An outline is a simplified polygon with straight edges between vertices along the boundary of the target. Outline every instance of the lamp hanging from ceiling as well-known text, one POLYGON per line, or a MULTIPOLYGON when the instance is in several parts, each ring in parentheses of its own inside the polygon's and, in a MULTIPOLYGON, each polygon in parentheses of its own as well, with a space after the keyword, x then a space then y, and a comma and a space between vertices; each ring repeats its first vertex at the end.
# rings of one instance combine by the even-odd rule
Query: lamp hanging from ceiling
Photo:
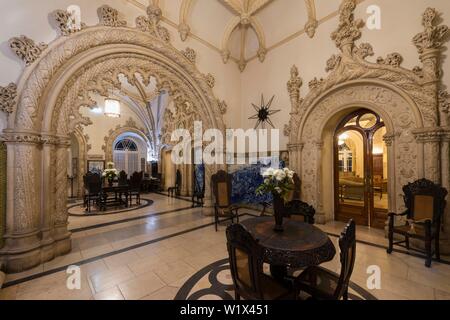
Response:
POLYGON ((119 101, 115 99, 107 98, 109 99, 105 99, 105 115, 109 117, 115 118, 119 118, 121 115, 121 106, 119 101))

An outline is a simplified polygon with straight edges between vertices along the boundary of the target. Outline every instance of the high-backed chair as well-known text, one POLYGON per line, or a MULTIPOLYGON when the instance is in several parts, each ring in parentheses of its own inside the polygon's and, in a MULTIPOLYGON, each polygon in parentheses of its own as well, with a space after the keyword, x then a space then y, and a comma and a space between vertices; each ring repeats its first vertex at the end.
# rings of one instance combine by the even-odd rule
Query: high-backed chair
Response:
POLYGON ((99 174, 89 173, 83 178, 85 185, 86 193, 85 197, 86 209, 90 214, 91 210, 91 203, 98 206, 100 210, 106 210, 106 197, 103 192, 102 185, 102 180, 99 174))
POLYGON ((432 248, 432 241, 435 240, 435 250, 436 258, 440 260, 439 240, 442 218, 445 209, 446 203, 445 199, 448 193, 446 189, 426 179, 420 179, 403 187, 405 205, 407 209, 402 214, 389 213, 389 230, 388 235, 389 241, 388 254, 392 253, 394 245, 404 243, 409 251, 410 243, 410 238, 419 239, 425 241, 425 248, 426 258, 425 265, 430 268, 433 255, 432 248), (403 241, 394 242, 394 234, 398 234, 405 237, 403 241), (406 217, 406 221, 398 225, 397 217, 406 217))
POLYGON ((182 175, 180 170, 177 170, 176 173, 176 177, 175 186, 168 189, 168 196, 180 196, 181 192, 182 182, 182 175))
POLYGON ((196 165, 194 166, 193 175, 193 190, 194 190, 192 194, 192 207, 203 207, 204 205, 205 189, 206 185, 205 178, 205 167, 202 163, 202 165, 196 165))
POLYGON ((354 220, 350 220, 341 235, 339 240, 340 254, 341 270, 340 275, 318 266, 310 267, 308 268, 295 280, 296 286, 300 292, 304 292, 311 296, 311 298, 321 300, 339 300, 341 299, 348 300, 348 287, 354 266, 356 254, 356 241, 355 230, 356 228, 354 220))
POLYGON ((137 206, 138 205, 140 205, 141 201, 140 203, 141 197, 140 199, 141 191, 141 186, 143 178, 143 172, 134 172, 132 176, 130 178, 128 194, 129 199, 130 203, 130 207, 132 204, 133 196, 135 197, 137 206))
POLYGON ((315 223, 315 219, 314 217, 316 212, 313 206, 310 205, 298 199, 294 199, 286 204, 285 207, 285 216, 291 218, 295 219, 298 217, 302 217, 303 221, 309 224, 313 224, 315 223))
POLYGON ((293 299, 296 297, 294 288, 263 273, 263 249, 247 230, 240 224, 235 224, 228 227, 226 231, 230 267, 235 291, 235 299, 239 301, 241 297, 247 300, 264 300, 293 299))
POLYGON ((128 184, 128 176, 126 172, 122 170, 119 174, 118 182, 119 186, 129 185, 128 184))
POLYGON ((226 217, 231 218, 232 223, 234 223, 234 217, 239 224, 239 215, 238 213, 239 207, 234 205, 231 203, 232 185, 232 176, 226 172, 221 170, 215 174, 211 177, 212 187, 214 198, 215 224, 215 228, 218 232, 219 218, 222 217, 226 217))

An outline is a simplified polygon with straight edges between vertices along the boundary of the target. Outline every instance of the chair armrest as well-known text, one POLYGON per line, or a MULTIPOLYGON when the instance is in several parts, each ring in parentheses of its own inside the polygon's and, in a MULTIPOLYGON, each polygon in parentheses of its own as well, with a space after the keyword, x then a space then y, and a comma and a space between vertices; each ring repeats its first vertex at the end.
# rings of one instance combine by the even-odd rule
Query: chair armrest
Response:
POLYGON ((406 211, 404 212, 399 214, 392 212, 388 213, 389 218, 390 217, 401 216, 406 216, 408 213, 408 211, 406 211))

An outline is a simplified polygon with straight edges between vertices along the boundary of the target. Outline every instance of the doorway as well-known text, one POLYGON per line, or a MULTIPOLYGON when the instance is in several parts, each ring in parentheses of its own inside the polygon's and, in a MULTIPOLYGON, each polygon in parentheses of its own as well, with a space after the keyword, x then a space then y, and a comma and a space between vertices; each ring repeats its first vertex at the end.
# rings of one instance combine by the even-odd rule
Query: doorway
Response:
POLYGON ((379 115, 367 109, 359 109, 343 118, 336 130, 334 138, 335 206, 335 220, 346 222, 350 219, 354 219, 357 224, 377 228, 384 228, 388 210, 388 194, 387 149, 383 139, 386 132, 385 124, 379 115))

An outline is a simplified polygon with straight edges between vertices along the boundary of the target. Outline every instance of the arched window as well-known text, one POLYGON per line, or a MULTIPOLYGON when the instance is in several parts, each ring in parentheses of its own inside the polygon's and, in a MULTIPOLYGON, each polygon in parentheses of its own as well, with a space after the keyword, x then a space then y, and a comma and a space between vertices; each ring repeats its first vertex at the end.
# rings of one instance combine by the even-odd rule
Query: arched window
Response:
POLYGON ((139 152, 137 144, 131 139, 126 138, 121 140, 115 143, 113 157, 116 168, 120 171, 125 171, 129 175, 134 174, 132 173, 141 171, 141 165, 139 159, 139 152))

